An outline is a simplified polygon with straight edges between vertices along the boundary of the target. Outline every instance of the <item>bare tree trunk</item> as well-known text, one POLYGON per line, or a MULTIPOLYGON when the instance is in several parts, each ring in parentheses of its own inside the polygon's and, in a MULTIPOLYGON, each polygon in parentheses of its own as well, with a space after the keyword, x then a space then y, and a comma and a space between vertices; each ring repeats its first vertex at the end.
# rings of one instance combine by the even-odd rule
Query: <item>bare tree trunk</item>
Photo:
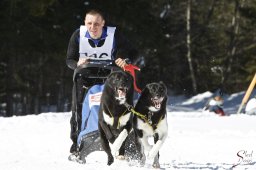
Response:
MULTIPOLYGON (((7 103, 6 112, 4 116, 12 116, 13 114, 13 103, 12 96, 13 94, 11 89, 12 87, 12 79, 9 77, 7 77, 7 81, 6 82, 7 85, 6 88, 7 86, 6 91, 6 98, 7 102, 6 100, 7 103)), ((13 75, 12 72, 12 70, 11 69, 9 65, 11 65, 10 61, 7 65, 7 70, 8 73, 9 75, 13 75), (11 72, 8 72, 9 71, 11 71, 11 72)))
POLYGON ((9 49, 13 49, 9 54, 10 56, 8 57, 7 64, 6 87, 6 98, 7 102, 6 115, 4 116, 13 116, 15 113, 14 107, 16 100, 14 100, 14 96, 13 98, 15 87, 14 88, 15 84, 13 77, 14 77, 15 69, 16 58, 14 57, 16 52, 13 48, 11 44, 9 42, 7 46, 9 49))
MULTIPOLYGON (((225 67, 226 68, 224 72, 224 76, 222 80, 222 84, 224 84, 228 81, 230 73, 232 72, 232 67, 235 55, 236 55, 237 45, 237 39, 239 32, 239 18, 240 20, 239 9, 240 5, 239 0, 236 0, 235 3, 234 15, 233 15, 232 19, 231 28, 233 28, 233 30, 230 37, 230 41, 228 50, 227 55, 227 59, 225 67)), ((245 0, 242 0, 241 5, 242 7, 245 1, 245 0)))
POLYGON ((208 25, 213 14, 215 5, 217 0, 212 0, 211 4, 208 10, 208 13, 206 17, 204 22, 206 23, 203 25, 207 26, 208 25))
MULTIPOLYGON (((41 103, 40 96, 42 95, 43 83, 43 76, 42 67, 44 60, 43 62, 43 58, 41 55, 39 58, 37 68, 38 66, 37 77, 34 78, 37 79, 36 89, 35 94, 33 97, 34 97, 35 104, 34 105, 34 114, 39 114, 41 111, 41 103)), ((40 55, 39 53, 38 56, 40 55)))
POLYGON ((64 82, 63 78, 64 74, 64 69, 62 66, 60 69, 60 73, 59 77, 60 75, 60 80, 58 84, 59 88, 57 102, 57 112, 62 112, 64 108, 64 82))
POLYGON ((197 85, 195 77, 195 75, 192 62, 191 51, 191 37, 190 32, 191 34, 190 29, 190 21, 191 5, 191 0, 188 0, 187 3, 187 28, 186 26, 187 30, 187 58, 189 66, 190 71, 190 75, 192 80, 193 93, 196 94, 197 92, 197 85))

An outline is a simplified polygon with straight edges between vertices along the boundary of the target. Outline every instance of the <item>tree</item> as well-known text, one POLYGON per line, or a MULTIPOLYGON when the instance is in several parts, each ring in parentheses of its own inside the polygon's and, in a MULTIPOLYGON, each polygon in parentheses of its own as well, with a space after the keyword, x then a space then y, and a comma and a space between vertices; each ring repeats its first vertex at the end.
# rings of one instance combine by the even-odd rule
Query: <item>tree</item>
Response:
POLYGON ((190 36, 191 38, 190 23, 191 7, 191 0, 188 0, 187 3, 187 27, 186 25, 187 31, 187 58, 189 66, 190 74, 192 82, 193 92, 193 94, 196 94, 197 92, 197 83, 195 77, 193 66, 191 54, 191 40, 190 36))

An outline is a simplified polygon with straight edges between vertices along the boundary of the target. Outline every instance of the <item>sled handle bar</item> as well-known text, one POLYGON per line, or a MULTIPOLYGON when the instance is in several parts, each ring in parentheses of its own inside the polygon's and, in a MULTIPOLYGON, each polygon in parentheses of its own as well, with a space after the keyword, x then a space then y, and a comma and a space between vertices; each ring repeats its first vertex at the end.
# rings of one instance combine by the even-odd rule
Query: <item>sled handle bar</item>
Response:
MULTIPOLYGON (((89 72, 89 70, 92 68, 96 68, 104 70, 107 70, 112 71, 110 70, 114 69, 118 67, 113 64, 114 63, 108 62, 104 60, 104 63, 99 63, 98 59, 96 63, 96 61, 94 62, 92 62, 85 64, 80 65, 74 70, 73 79, 74 82, 78 73, 82 73, 83 71, 81 70, 85 70, 88 69, 88 74, 89 72)), ((103 78, 107 78, 105 77, 98 76, 96 77, 89 77, 92 78, 98 78, 102 79, 103 78)))
MULTIPOLYGON (((76 75, 78 73, 82 70, 88 68, 99 68, 107 70, 117 69, 118 68, 113 60, 94 60, 90 59, 88 64, 83 64, 79 66, 75 69, 73 77, 73 81, 75 81, 76 75)), ((132 76, 134 80, 133 79, 134 90, 138 92, 139 93, 141 93, 141 89, 138 88, 136 82, 136 77, 135 70, 141 71, 140 70, 140 68, 136 66, 131 64, 128 64, 123 67, 124 71, 129 72, 132 76)), ((94 77, 97 78, 106 78, 104 77, 94 77)))

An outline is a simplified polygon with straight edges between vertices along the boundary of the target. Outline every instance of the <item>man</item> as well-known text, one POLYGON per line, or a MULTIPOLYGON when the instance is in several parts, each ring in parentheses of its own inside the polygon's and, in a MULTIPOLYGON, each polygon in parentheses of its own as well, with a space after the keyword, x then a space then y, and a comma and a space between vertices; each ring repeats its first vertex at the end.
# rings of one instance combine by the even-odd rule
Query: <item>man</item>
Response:
POLYGON ((208 101, 203 109, 203 111, 206 111, 213 112, 221 116, 225 116, 225 113, 222 107, 224 102, 223 97, 222 99, 223 93, 220 89, 218 89, 214 96, 208 101))
MULTIPOLYGON (((92 10, 88 12, 87 11, 84 22, 85 25, 82 26, 73 33, 70 39, 67 51, 66 63, 68 67, 74 70, 79 66, 83 64, 88 64, 90 59, 97 60, 114 60, 118 67, 122 68, 136 56, 137 52, 125 38, 117 31, 115 27, 109 27, 105 26, 105 20, 101 12, 97 10, 92 10)), ((78 153, 77 139, 81 129, 82 109, 82 105, 85 94, 88 88, 86 85, 88 82, 83 78, 78 78, 76 84, 74 84, 72 93, 72 101, 76 100, 77 105, 75 106, 74 102, 72 102, 72 116, 70 121, 71 125, 71 139, 73 143, 70 149, 71 154, 77 155, 78 153)))

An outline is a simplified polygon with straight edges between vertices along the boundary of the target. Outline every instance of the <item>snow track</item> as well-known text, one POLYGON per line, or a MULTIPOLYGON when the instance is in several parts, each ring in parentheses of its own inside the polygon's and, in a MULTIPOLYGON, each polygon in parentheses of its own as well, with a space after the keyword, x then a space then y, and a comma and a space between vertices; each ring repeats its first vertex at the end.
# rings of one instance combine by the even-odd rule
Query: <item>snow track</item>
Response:
MULTIPOLYGON (((181 108, 189 108, 185 106, 170 106, 170 110, 167 115, 169 128, 168 136, 160 151, 160 159, 161 169, 207 169, 212 170, 232 169, 232 166, 237 165, 234 169, 242 169, 256 170, 256 116, 243 115, 244 114, 221 117, 211 113, 203 113, 196 109, 193 110, 190 103, 189 109, 181 110, 181 108)), ((0 169, 5 170, 72 170, 70 169, 79 170, 110 170, 153 169, 147 166, 141 168, 138 162, 134 161, 129 162, 125 161, 116 160, 111 166, 107 166, 107 157, 104 151, 98 151, 93 153, 88 156, 86 164, 79 164, 74 162, 68 161, 69 149, 71 142, 69 138, 70 128, 70 119, 71 113, 45 113, 38 115, 32 115, 6 118, 0 117, 0 169)), ((232 110, 233 108, 226 108, 232 110)))

